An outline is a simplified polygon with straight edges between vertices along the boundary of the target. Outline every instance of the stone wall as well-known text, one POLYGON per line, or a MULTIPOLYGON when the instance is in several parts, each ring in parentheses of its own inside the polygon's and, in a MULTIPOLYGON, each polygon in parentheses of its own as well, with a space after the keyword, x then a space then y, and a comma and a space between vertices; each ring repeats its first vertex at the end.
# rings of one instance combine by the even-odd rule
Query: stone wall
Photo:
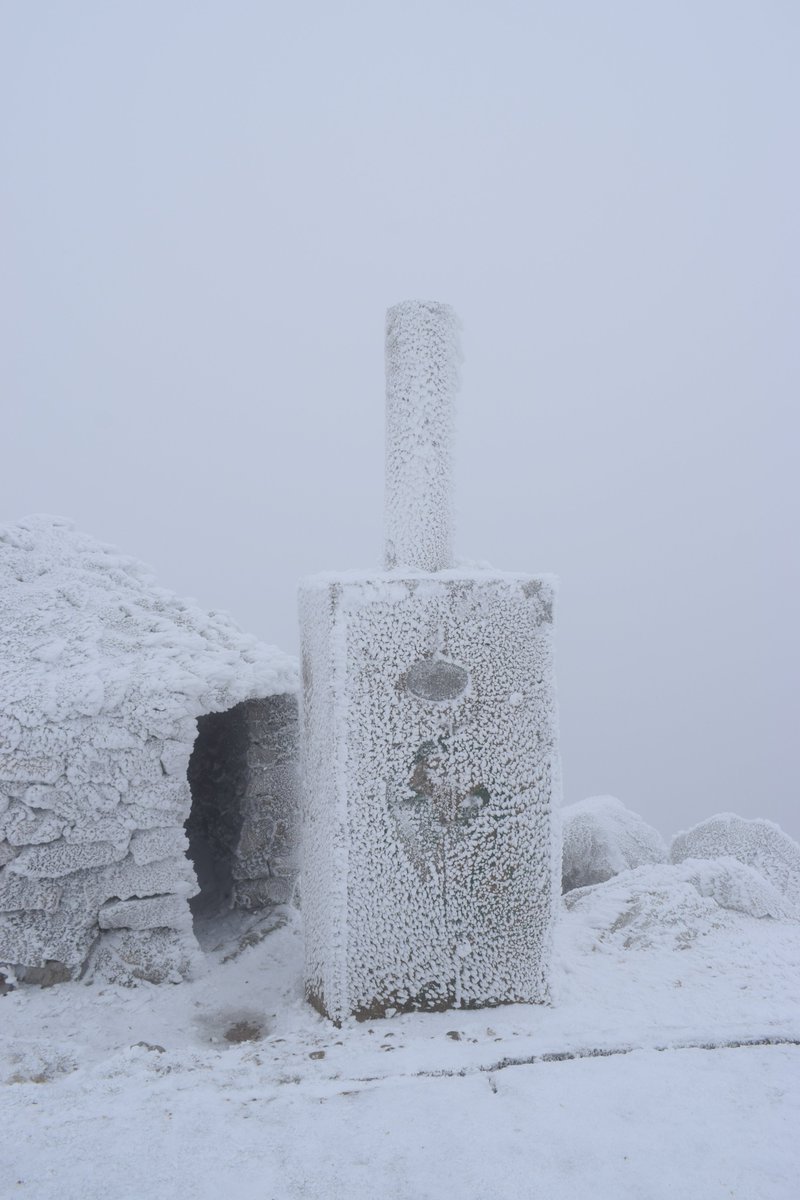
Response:
POLYGON ((197 890, 183 827, 191 805, 186 769, 195 734, 195 721, 188 719, 165 723, 154 713, 152 722, 132 723, 87 716, 44 728, 11 727, 6 717, 6 736, 13 736, 0 758, 0 855, 6 863, 0 871, 0 960, 23 979, 33 969, 35 977, 48 964, 64 977, 82 973, 103 930, 126 926, 135 928, 144 961, 157 929, 159 942, 170 945, 168 972, 188 973, 194 949, 187 899, 197 890))
POLYGON ((5 720, 6 753, 0 753, 0 962, 20 979, 40 979, 44 971, 59 978, 78 977, 90 963, 108 978, 176 979, 190 973, 197 955, 188 900, 198 892, 184 824, 193 810, 187 770, 199 727, 203 781, 198 800, 207 820, 215 805, 235 831, 225 847, 219 839, 214 852, 227 859, 235 883, 231 902, 250 908, 289 899, 296 871, 293 855, 297 702, 291 694, 243 702, 230 712, 175 722, 158 736, 153 729, 131 728, 110 719, 83 718, 45 731, 28 731, 5 720))

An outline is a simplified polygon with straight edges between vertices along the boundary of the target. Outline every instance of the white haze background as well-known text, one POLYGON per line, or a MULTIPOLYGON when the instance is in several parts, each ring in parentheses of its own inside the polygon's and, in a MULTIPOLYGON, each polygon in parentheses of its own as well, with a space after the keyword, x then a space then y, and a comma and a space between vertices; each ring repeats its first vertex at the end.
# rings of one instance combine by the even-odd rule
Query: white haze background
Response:
POLYGON ((409 296, 448 300, 463 317, 466 356, 458 435, 459 554, 504 568, 553 571, 562 578, 558 665, 566 800, 609 791, 668 833, 722 809, 775 818, 797 837, 797 532, 800 10, 792 0, 435 3, 96 2, 75 3, 0 4, 0 207, 3 466, 0 517, 53 511, 154 565, 163 584, 232 612, 247 630, 296 651, 295 586, 301 574, 380 562, 382 550, 383 320, 386 306, 409 296))

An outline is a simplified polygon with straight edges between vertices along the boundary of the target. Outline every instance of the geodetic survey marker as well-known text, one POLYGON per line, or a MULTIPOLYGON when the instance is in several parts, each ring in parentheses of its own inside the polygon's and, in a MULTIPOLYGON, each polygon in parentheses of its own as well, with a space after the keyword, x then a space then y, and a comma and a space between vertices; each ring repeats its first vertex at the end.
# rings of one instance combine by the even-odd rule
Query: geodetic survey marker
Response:
POLYGON ((300 607, 303 659, 303 762, 304 792, 303 906, 306 926, 306 987, 309 1000, 337 1022, 350 1015, 370 1018, 398 1011, 547 1001, 552 925, 560 884, 560 857, 554 813, 561 801, 553 663, 553 583, 548 577, 459 568, 454 565, 451 470, 453 414, 460 362, 457 319, 448 305, 409 301, 388 310, 386 338, 387 426, 386 549, 384 572, 316 575, 301 585, 300 607))

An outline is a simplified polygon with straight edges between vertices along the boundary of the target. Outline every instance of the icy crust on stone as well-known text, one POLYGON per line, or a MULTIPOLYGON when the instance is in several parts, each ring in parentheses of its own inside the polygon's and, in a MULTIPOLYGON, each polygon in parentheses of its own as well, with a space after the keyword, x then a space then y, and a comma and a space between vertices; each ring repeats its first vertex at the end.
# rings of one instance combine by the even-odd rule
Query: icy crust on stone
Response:
POLYGON ((603 883, 576 889, 565 894, 564 903, 568 909, 586 912, 599 946, 611 951, 648 949, 688 950, 700 939, 717 929, 736 928, 734 913, 756 918, 784 919, 791 916, 785 901, 774 886, 754 869, 732 858, 720 858, 713 860, 688 859, 678 864, 656 864, 625 871, 603 883))
MULTIPOLYGON (((246 635, 224 614, 206 612, 157 585, 148 569, 53 517, 33 517, 0 531, 0 962, 18 968, 18 974, 56 960, 74 974, 83 969, 100 930, 99 912, 108 901, 147 900, 149 908, 129 909, 139 943, 158 944, 141 926, 174 926, 171 938, 186 942, 184 962, 196 953, 188 923, 187 898, 197 890, 183 827, 192 805, 186 773, 200 715, 228 709, 243 701, 297 690, 296 661, 246 635)), ((106 920, 122 921, 120 909, 106 920)))
POLYGON ((757 918, 770 917, 778 919, 792 918, 798 915, 792 906, 769 880, 756 869, 732 857, 721 857, 713 859, 686 859, 676 865, 681 878, 692 884, 700 895, 711 897, 722 907, 757 918))
POLYGON ((729 813, 716 815, 686 831, 677 834, 672 843, 670 855, 673 862, 679 863, 687 859, 707 859, 732 858, 752 868, 775 888, 789 914, 800 919, 800 845, 776 824, 763 819, 748 819, 729 813))
POLYGON ((307 580, 300 593, 304 688, 304 821, 302 891, 306 936, 306 986, 310 999, 333 1019, 374 1016, 389 1011, 548 1001, 552 927, 560 877, 557 808, 560 786, 552 649, 553 590, 545 580, 528 576, 464 577, 447 572, 433 575, 387 573, 359 583, 348 576, 307 580))
MULTIPOLYGON (((296 689, 296 664, 291 657, 243 633, 226 614, 206 611, 158 586, 148 567, 73 529, 70 523, 47 517, 33 517, 0 531, 0 571, 2 702, 0 708, 0 752, 16 750, 25 729, 41 728, 44 719, 56 726, 72 719, 126 710, 126 727, 134 729, 121 743, 103 742, 103 727, 96 727, 97 749, 133 749, 145 737, 180 738, 187 731, 181 721, 232 706, 240 701, 296 689)), ((42 729, 39 742, 32 745, 30 732, 24 739, 42 760, 30 769, 36 777, 28 782, 50 782, 63 740, 55 730, 42 729)))
POLYGON ((667 847, 659 832, 612 796, 596 796, 562 808, 562 892, 603 882, 626 870, 654 863, 667 862, 668 856, 667 847))
MULTIPOLYGON (((347 570, 317 572, 301 581, 300 590, 304 592, 329 589, 333 585, 357 584, 365 586, 367 596, 370 585, 386 589, 394 580, 403 583, 423 583, 431 579, 431 573, 416 569, 398 568, 378 573, 372 568, 352 568, 347 570)), ((500 583, 524 585, 533 579, 541 585, 543 597, 548 591, 550 604, 558 593, 559 577, 550 573, 538 572, 534 575, 528 572, 500 570, 487 563, 470 562, 435 572, 435 580, 444 583, 451 582, 500 583)))
POLYGON ((674 950, 687 950, 702 936, 729 923, 729 917, 712 896, 702 895, 690 880, 683 879, 672 865, 656 864, 625 871, 602 883, 576 889, 565 894, 563 899, 567 909, 585 912, 599 947, 612 951, 660 948, 674 950))
POLYGON ((458 388, 461 358, 458 317, 448 305, 436 302, 407 301, 388 309, 386 327, 386 500, 385 504, 386 568, 407 567, 433 572, 453 566, 453 544, 452 453, 455 399, 458 388))

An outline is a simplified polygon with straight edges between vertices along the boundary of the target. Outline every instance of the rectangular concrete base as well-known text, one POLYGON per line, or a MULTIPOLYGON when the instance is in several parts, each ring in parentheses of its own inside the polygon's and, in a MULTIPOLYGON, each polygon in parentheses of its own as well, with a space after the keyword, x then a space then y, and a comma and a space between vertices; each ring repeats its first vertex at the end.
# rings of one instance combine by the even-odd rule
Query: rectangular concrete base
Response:
POLYGON ((552 924, 559 890, 560 866, 554 815, 561 801, 552 656, 552 584, 547 578, 448 571, 434 574, 326 575, 306 581, 300 595, 304 680, 303 719, 304 832, 302 899, 306 928, 306 984, 309 1000, 332 1019, 377 1017, 388 1012, 547 1001, 552 924))

